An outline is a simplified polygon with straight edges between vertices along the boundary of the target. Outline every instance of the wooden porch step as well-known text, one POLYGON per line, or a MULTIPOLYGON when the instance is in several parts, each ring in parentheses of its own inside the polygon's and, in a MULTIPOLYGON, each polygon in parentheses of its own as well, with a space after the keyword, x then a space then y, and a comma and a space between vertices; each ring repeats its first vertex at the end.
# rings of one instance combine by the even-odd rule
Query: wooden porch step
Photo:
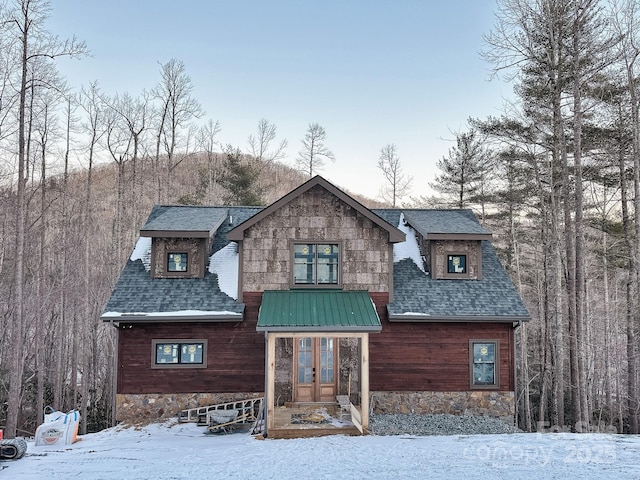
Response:
POLYGON ((354 426, 349 427, 335 428, 311 428, 303 429, 281 428, 276 427, 268 430, 268 438, 273 439, 282 439, 307 438, 336 435, 359 436, 363 434, 354 426))

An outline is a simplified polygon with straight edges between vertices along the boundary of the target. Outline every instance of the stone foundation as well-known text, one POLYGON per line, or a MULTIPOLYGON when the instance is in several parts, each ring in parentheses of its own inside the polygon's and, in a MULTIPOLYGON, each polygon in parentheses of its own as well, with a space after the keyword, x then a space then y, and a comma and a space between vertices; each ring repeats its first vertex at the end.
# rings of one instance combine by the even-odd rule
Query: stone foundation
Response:
POLYGON ((496 417, 509 424, 514 426, 515 418, 515 399, 514 392, 508 391, 473 391, 451 392, 432 392, 428 391, 416 392, 396 392, 374 391, 371 395, 370 405, 374 413, 405 413, 428 414, 477 415, 496 417))
MULTIPOLYGON (((432 392, 428 391, 416 392, 398 392, 372 391, 370 405, 373 413, 399 413, 477 415, 496 417, 511 425, 514 425, 515 403, 514 392, 495 391, 432 392)), ((116 399, 116 422, 135 425, 161 421, 177 416, 181 410, 259 397, 263 396, 263 392, 250 392, 246 393, 216 393, 160 394, 117 394, 116 399)))
POLYGON ((116 394, 116 422, 134 425, 156 422, 178 416, 181 410, 260 397, 264 395, 260 392, 252 392, 248 393, 199 393, 177 394, 116 394))

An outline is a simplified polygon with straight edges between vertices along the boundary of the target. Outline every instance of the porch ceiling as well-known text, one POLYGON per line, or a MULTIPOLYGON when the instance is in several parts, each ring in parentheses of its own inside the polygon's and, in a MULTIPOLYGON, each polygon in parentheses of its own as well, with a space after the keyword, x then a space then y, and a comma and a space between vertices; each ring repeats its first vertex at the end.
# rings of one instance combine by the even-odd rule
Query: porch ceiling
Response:
POLYGON ((374 305, 367 291, 317 290, 284 290, 280 291, 264 291, 256 330, 271 332, 318 332, 322 331, 341 332, 381 332, 381 323, 374 305))

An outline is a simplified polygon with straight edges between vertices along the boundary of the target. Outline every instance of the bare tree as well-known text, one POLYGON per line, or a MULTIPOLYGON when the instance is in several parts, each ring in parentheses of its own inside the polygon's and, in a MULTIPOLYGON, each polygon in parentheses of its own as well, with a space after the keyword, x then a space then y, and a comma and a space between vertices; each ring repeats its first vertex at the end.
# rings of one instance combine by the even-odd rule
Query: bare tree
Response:
MULTIPOLYGON (((158 115, 156 134, 156 153, 155 157, 157 172, 161 171, 161 149, 166 156, 166 162, 164 170, 165 185, 163 195, 161 183, 158 184, 158 199, 169 199, 170 195, 172 175, 173 170, 187 157, 186 153, 182 155, 177 155, 180 147, 185 140, 184 136, 191 130, 193 120, 200 118, 203 113, 200 103, 192 96, 193 86, 191 79, 186 72, 183 62, 173 59, 160 66, 161 80, 152 92, 160 104, 158 115)), ((162 177, 158 174, 158 183, 162 177)))
MULTIPOLYGON (((104 133, 103 122, 105 105, 103 104, 97 82, 92 82, 88 88, 83 88, 78 96, 78 104, 85 114, 85 122, 82 122, 82 128, 88 137, 87 154, 86 181, 82 224, 87 225, 94 225, 93 200, 93 169, 96 149, 101 138, 104 133)), ((87 349, 83 363, 85 367, 82 377, 82 393, 81 416, 83 420, 81 427, 81 434, 87 434, 88 405, 95 404, 95 398, 90 399, 89 391, 96 392, 96 381, 98 377, 96 357, 98 349, 98 341, 97 322, 93 321, 93 327, 83 339, 82 343, 86 345, 87 349)), ((84 304, 83 315, 85 319, 92 319, 92 299, 91 280, 92 260, 91 256, 93 245, 87 234, 84 239, 82 262, 83 282, 83 296, 84 304)))
POLYGON ((216 138, 217 134, 222 130, 219 122, 210 119, 206 124, 201 126, 197 133, 196 142, 197 149, 205 156, 206 166, 204 172, 201 172, 201 182, 206 186, 206 191, 204 200, 208 202, 214 202, 212 192, 216 184, 219 171, 221 168, 221 162, 219 158, 219 154, 215 151, 219 143, 216 138))
POLYGON ((271 149, 272 144, 275 140, 277 136, 277 129, 276 125, 263 118, 259 121, 256 136, 252 135, 248 137, 249 150, 251 155, 259 162, 271 163, 278 160, 283 159, 286 155, 286 150, 288 143, 286 139, 282 139, 278 145, 271 149))
POLYGON ((319 123, 311 123, 308 127, 305 137, 302 141, 303 149, 298 153, 297 162, 299 169, 308 173, 310 177, 316 172, 321 170, 327 160, 335 161, 334 154, 325 146, 326 136, 326 131, 319 123))
POLYGON ((27 207, 26 200, 26 167, 27 163, 26 116, 28 107, 27 96, 31 79, 30 66, 38 58, 54 59, 61 56, 78 56, 85 53, 85 44, 74 39, 62 43, 43 29, 50 5, 45 0, 19 0, 9 13, 8 19, 19 39, 16 45, 16 56, 19 60, 17 78, 19 100, 17 106, 18 128, 18 173, 15 244, 14 265, 14 302, 15 308, 11 329, 14 348, 13 355, 14 362, 11 370, 6 429, 8 437, 14 437, 16 433, 22 383, 23 364, 24 304, 25 297, 24 284, 24 260, 26 233, 27 207))
MULTIPOLYGON (((143 178, 139 171, 139 160, 144 147, 144 138, 149 128, 150 106, 150 98, 148 93, 144 91, 137 97, 133 97, 127 93, 115 95, 111 100, 107 100, 108 106, 118 115, 121 120, 123 140, 128 138, 127 142, 130 146, 130 153, 124 161, 130 161, 131 167, 130 183, 131 187, 126 191, 129 200, 121 205, 126 213, 130 223, 128 230, 132 236, 141 220, 138 205, 140 201, 143 178)), ((133 237, 128 240, 134 241, 133 237)))
MULTIPOLYGON (((115 216, 113 221, 112 236, 112 257, 120 260, 124 260, 123 244, 125 228, 123 221, 124 217, 126 188, 126 165, 132 156, 133 144, 131 133, 125 122, 124 118, 119 112, 119 108, 108 108, 105 112, 105 133, 103 139, 106 148, 111 158, 117 165, 116 193, 115 216)), ((117 105, 119 102, 117 97, 112 99, 106 99, 107 105, 117 105)), ((117 271, 117 267, 114 267, 113 275, 117 271)))
POLYGON ((619 2, 613 2, 612 22, 614 30, 621 38, 618 47, 629 100, 630 120, 632 136, 633 181, 634 189, 633 200, 634 208, 633 223, 635 230, 633 234, 630 224, 630 215, 626 209, 625 165, 621 165, 621 185, 625 193, 623 205, 623 213, 627 246, 629 250, 627 297, 629 303, 627 313, 627 354, 628 376, 627 382, 630 431, 636 434, 640 432, 640 389, 638 377, 640 370, 640 360, 637 343, 638 330, 640 323, 640 315, 637 302, 640 297, 640 220, 640 111, 638 95, 638 88, 640 84, 637 60, 640 58, 640 13, 637 2, 632 0, 623 0, 619 2))
POLYGON ((395 144, 388 144, 381 149, 377 166, 382 170, 386 183, 381 189, 381 195, 383 199, 390 202, 395 209, 398 201, 403 197, 409 193, 411 187, 412 177, 404 174, 397 152, 397 148, 395 144))

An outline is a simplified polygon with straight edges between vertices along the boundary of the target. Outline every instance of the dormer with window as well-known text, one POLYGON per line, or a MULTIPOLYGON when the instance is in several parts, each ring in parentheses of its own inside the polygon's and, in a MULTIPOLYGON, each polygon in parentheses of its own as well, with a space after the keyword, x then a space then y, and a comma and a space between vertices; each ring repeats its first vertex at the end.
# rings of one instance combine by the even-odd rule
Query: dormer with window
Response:
POLYGON ((433 279, 443 279, 478 280, 482 278, 482 240, 490 240, 493 235, 479 224, 470 210, 410 210, 404 212, 405 222, 415 229, 422 254, 425 260, 425 268, 433 279))
POLYGON ((156 206, 145 225, 141 229, 139 234, 143 237, 151 237, 151 265, 150 272, 152 278, 204 278, 209 254, 213 238, 219 226, 226 220, 228 212, 227 208, 187 206, 156 206))

